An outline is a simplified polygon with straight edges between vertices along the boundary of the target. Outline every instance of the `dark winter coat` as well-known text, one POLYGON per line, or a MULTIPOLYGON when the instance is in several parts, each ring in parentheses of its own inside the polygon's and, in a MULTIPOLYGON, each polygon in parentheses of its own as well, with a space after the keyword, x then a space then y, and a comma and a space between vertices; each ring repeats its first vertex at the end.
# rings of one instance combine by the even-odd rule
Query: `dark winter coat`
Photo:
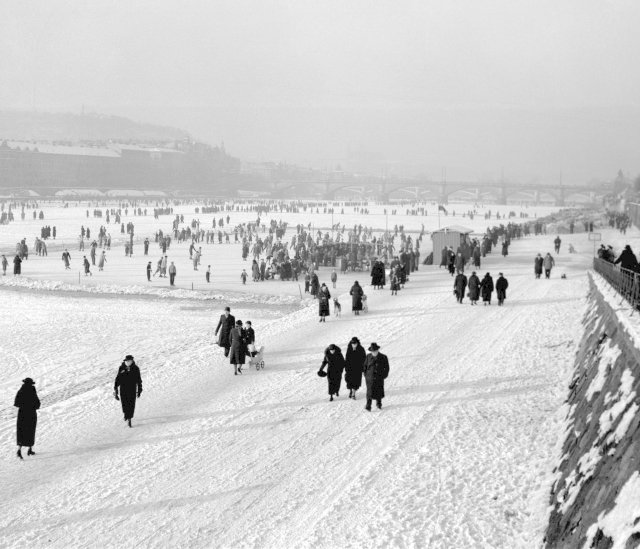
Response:
POLYGON ((245 330, 239 327, 234 327, 231 331, 229 337, 229 343, 230 351, 229 353, 230 363, 236 365, 241 364, 245 364, 245 357, 247 353, 247 349, 246 334, 245 330))
POLYGON ((479 300, 480 288, 480 281, 477 275, 471 275, 468 280, 469 296, 470 300, 475 301, 479 300))
POLYGON ((506 290, 508 287, 508 283, 507 279, 501 276, 497 280, 495 286, 497 297, 500 300, 506 299, 506 290))
POLYGON ((343 371, 345 366, 345 361, 340 348, 336 346, 336 349, 334 353, 330 352, 328 347, 326 347, 321 369, 324 369, 327 365, 328 394, 331 395, 339 393, 343 371))
POLYGON ((356 390, 360 388, 362 381, 363 368, 366 357, 366 353, 361 344, 358 344, 355 351, 350 343, 349 345, 348 343, 345 360, 345 381, 347 388, 356 390))
POLYGON ((543 268, 543 264, 544 258, 543 260, 542 256, 537 256, 534 260, 534 273, 540 275, 542 272, 543 268))
POLYGON ((622 268, 634 271, 638 271, 638 263, 637 259, 635 255, 629 247, 626 247, 621 253, 619 257, 614 261, 614 264, 620 264, 621 268, 622 268))
POLYGON ((319 308, 319 316, 330 316, 329 301, 331 295, 327 287, 323 286, 318 292, 319 308))
POLYGON ((142 393, 142 384, 140 370, 138 366, 134 362, 127 371, 127 365, 123 362, 119 368, 118 373, 115 380, 114 389, 117 395, 119 388, 119 395, 125 419, 130 419, 134 417, 136 398, 142 393))
POLYGON ((22 260, 19 255, 16 255, 13 260, 14 264, 14 274, 21 274, 21 266, 22 260))
POLYGON ((350 291, 350 295, 352 296, 352 311, 358 311, 362 310, 362 297, 364 293, 362 287, 358 283, 354 283, 350 291))
POLYGON ((384 388, 384 380, 389 376, 389 363, 386 355, 379 353, 375 358, 370 352, 366 357, 363 369, 367 388, 367 400, 380 400, 385 397, 384 388))
POLYGON ((494 285, 492 277, 487 274, 483 279, 480 285, 481 289, 481 295, 484 302, 490 302, 491 300, 492 293, 494 289, 494 285))
POLYGON ((235 317, 232 315, 226 316, 223 314, 220 319, 215 331, 216 336, 220 331, 218 338, 218 346, 228 348, 229 346, 229 335, 232 329, 235 325, 235 317))
POLYGON ((311 276, 310 285, 310 294, 316 297, 319 291, 319 281, 318 277, 314 272, 311 276))
POLYGON ((35 443, 35 435, 37 423, 37 411, 40 407, 40 401, 37 395, 35 387, 33 385, 25 383, 18 391, 15 398, 14 406, 18 408, 17 427, 17 445, 20 446, 32 447, 35 443))
POLYGON ((246 339, 246 343, 247 345, 255 343, 255 332, 253 328, 249 327, 245 329, 246 339))
POLYGON ((466 286, 467 286, 467 277, 463 273, 459 273, 455 278, 454 283, 454 290, 458 298, 464 298, 466 286))

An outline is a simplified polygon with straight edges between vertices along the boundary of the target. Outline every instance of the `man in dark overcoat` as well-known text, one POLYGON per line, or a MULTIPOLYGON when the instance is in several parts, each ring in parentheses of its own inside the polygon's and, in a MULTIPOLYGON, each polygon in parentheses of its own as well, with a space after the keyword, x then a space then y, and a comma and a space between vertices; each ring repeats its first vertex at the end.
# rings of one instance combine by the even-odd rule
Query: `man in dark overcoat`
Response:
POLYGON ((345 361, 345 380, 347 387, 350 391, 349 398, 356 399, 356 391, 360 388, 362 381, 363 368, 366 357, 366 353, 357 337, 353 337, 347 346, 345 361))
POLYGON ((322 372, 327 365, 328 394, 330 395, 330 401, 334 400, 333 395, 339 396, 339 391, 341 383, 342 375, 345 366, 345 362, 340 348, 334 344, 330 344, 325 351, 323 360, 320 369, 322 372))
POLYGON ((229 356, 229 351, 230 347, 229 340, 229 336, 231 331, 235 325, 235 317, 230 314, 230 307, 225 307, 225 311, 223 315, 221 315, 215 331, 215 335, 218 336, 218 345, 225 348, 224 357, 229 356))
POLYGON ((37 395, 35 387, 35 382, 30 378, 24 378, 22 386, 17 393, 14 402, 14 406, 18 408, 17 427, 17 443, 18 447, 17 456, 19 459, 23 459, 21 451, 22 446, 27 446, 29 449, 27 455, 35 455, 32 449, 34 445, 37 422, 37 411, 40 407, 40 401, 37 395))
POLYGON ((124 421, 131 427, 131 421, 134 416, 136 401, 141 395, 142 389, 142 385, 140 369, 135 363, 132 355, 127 355, 119 368, 114 385, 114 396, 116 400, 120 400, 124 417, 124 421))
POLYGON ((456 296, 458 303, 462 304, 466 289, 467 285, 467 278, 463 272, 459 272, 454 280, 454 292, 456 296))
POLYGON ((499 306, 502 306, 504 301, 506 298, 506 291, 508 287, 508 282, 506 278, 504 278, 503 273, 499 273, 499 277, 496 281, 495 286, 499 306))
POLYGON ((382 400, 385 396, 384 389, 384 380, 389 376, 389 363, 386 355, 379 353, 380 348, 374 341, 368 349, 369 353, 366 357, 363 370, 367 387, 367 401, 365 409, 370 412, 372 400, 376 400, 376 406, 381 410, 382 404, 382 400))

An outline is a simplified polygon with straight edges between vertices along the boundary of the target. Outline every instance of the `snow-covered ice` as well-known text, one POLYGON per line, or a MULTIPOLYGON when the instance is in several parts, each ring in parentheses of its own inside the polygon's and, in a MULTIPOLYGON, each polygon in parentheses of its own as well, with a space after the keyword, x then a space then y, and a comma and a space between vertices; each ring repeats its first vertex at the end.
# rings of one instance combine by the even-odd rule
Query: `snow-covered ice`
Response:
MULTIPOLYGON (((205 289, 202 272, 189 271, 187 246, 172 245, 169 254, 179 258, 180 299, 164 299, 168 283, 155 281, 150 286, 162 293, 125 289, 145 285, 141 244, 133 258, 125 258, 122 246, 115 246, 107 256, 117 258, 91 280, 77 282, 77 273, 65 273, 58 252, 24 262, 25 281, 14 287, 1 287, 0 343, 5 374, 0 382, 0 432, 6 451, 0 459, 0 546, 97 547, 535 547, 541 544, 559 440, 563 437, 566 389, 572 373, 575 348, 580 339, 592 245, 584 234, 563 235, 563 250, 550 280, 533 280, 533 255, 551 250, 554 235, 515 240, 506 259, 495 252, 484 260, 480 273, 502 271, 510 282, 505 308, 461 305, 454 300, 451 277, 438 267, 422 266, 397 297, 370 287, 367 273, 339 274, 337 294, 343 305, 343 316, 319 326, 316 303, 300 298, 297 283, 276 281, 240 286, 239 275, 243 265, 238 244, 203 247, 215 269, 213 290, 205 289), (363 399, 328 402, 325 382, 316 376, 324 348, 332 341, 343 347, 354 334, 366 344, 377 340, 392 365, 383 410, 365 413, 363 399), (228 301, 236 318, 252 319, 259 344, 267 345, 265 370, 237 376, 212 341, 218 315, 228 301), (19 463, 14 454, 15 411, 11 405, 22 378, 28 375, 35 379, 42 402, 34 457, 19 463), (117 367, 126 353, 132 353, 141 367, 144 387, 132 429, 125 428, 111 390, 117 367), (350 314, 348 290, 355 279, 365 284, 370 313, 355 317, 350 314), (563 252, 571 241, 579 254, 563 252), (189 295, 191 281, 201 286, 189 295)), ((18 222, 0 229, 0 242, 6 246, 27 229, 18 222)), ((154 224, 152 216, 139 224, 167 229, 172 219, 167 215, 154 224)), ((62 234, 75 234, 82 217, 67 225, 61 217, 62 234)), ((419 227, 420 219, 398 215, 392 222, 419 227)), ((372 218, 344 215, 346 223, 372 224, 372 218)), ((322 269, 319 280, 328 282, 330 270, 322 269)), ((90 219, 95 233, 101 221, 90 219)))

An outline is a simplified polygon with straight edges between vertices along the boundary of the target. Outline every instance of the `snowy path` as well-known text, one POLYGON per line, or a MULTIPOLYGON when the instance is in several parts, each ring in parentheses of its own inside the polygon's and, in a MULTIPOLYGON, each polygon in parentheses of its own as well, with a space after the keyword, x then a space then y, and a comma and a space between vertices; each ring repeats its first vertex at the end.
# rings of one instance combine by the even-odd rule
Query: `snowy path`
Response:
MULTIPOLYGON (((398 297, 367 289, 371 313, 357 318, 350 315, 348 296, 342 295, 343 317, 318 325, 315 305, 273 321, 267 315, 259 321, 259 340, 267 345, 267 369, 235 377, 219 350, 208 345, 218 312, 154 300, 96 301, 92 311, 85 298, 51 296, 44 299, 15 292, 6 307, 29 311, 29 326, 23 329, 26 342, 38 332, 42 345, 24 345, 7 381, 0 384, 3 404, 12 401, 21 360, 32 361, 34 377, 46 376, 35 458, 21 464, 10 451, 1 458, 0 546, 101 547, 105 546, 198 547, 533 547, 541 540, 548 487, 562 416, 559 411, 566 394, 584 303, 588 255, 561 256, 553 280, 532 280, 532 258, 550 239, 515 242, 509 258, 489 257, 480 272, 504 270, 511 283, 506 308, 458 305, 453 298, 451 277, 436 268, 416 274, 398 297), (315 376, 325 347, 333 341, 343 348, 353 334, 367 344, 376 340, 390 359, 391 370, 383 412, 365 412, 363 399, 328 402, 325 381, 315 376), (135 430, 125 429, 110 389, 118 360, 131 348, 139 348, 145 389, 136 413, 135 430), (54 336, 59 327, 45 312, 53 307, 70 335, 64 342, 54 336)), ((13 442, 14 419, 6 407, 0 410, 0 435, 8 448, 13 442)), ((3 318, 3 333, 11 332, 10 320, 3 318)))

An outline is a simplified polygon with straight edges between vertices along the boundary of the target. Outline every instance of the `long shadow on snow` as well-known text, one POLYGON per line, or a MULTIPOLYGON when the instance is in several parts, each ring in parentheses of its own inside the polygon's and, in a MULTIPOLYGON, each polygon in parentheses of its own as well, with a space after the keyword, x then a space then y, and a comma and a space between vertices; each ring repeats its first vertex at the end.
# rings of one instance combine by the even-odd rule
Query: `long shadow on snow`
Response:
POLYGON ((484 393, 460 397, 447 397, 440 399, 436 399, 428 401, 408 402, 400 404, 391 404, 386 406, 386 409, 394 408, 410 408, 435 407, 455 403, 467 402, 496 399, 531 393, 546 389, 554 385, 547 382, 547 384, 539 384, 522 387, 492 391, 484 393))
POLYGON ((83 512, 75 513, 27 523, 19 524, 14 523, 0 531, 2 535, 17 533, 32 532, 38 529, 46 528, 46 529, 62 527, 70 523, 77 523, 86 522, 107 517, 127 517, 146 512, 154 512, 160 509, 168 510, 189 505, 201 505, 228 497, 237 494, 248 493, 258 490, 263 490, 272 486, 272 483, 264 483, 211 494, 196 495, 178 498, 171 498, 162 500, 115 507, 110 507, 83 512))

